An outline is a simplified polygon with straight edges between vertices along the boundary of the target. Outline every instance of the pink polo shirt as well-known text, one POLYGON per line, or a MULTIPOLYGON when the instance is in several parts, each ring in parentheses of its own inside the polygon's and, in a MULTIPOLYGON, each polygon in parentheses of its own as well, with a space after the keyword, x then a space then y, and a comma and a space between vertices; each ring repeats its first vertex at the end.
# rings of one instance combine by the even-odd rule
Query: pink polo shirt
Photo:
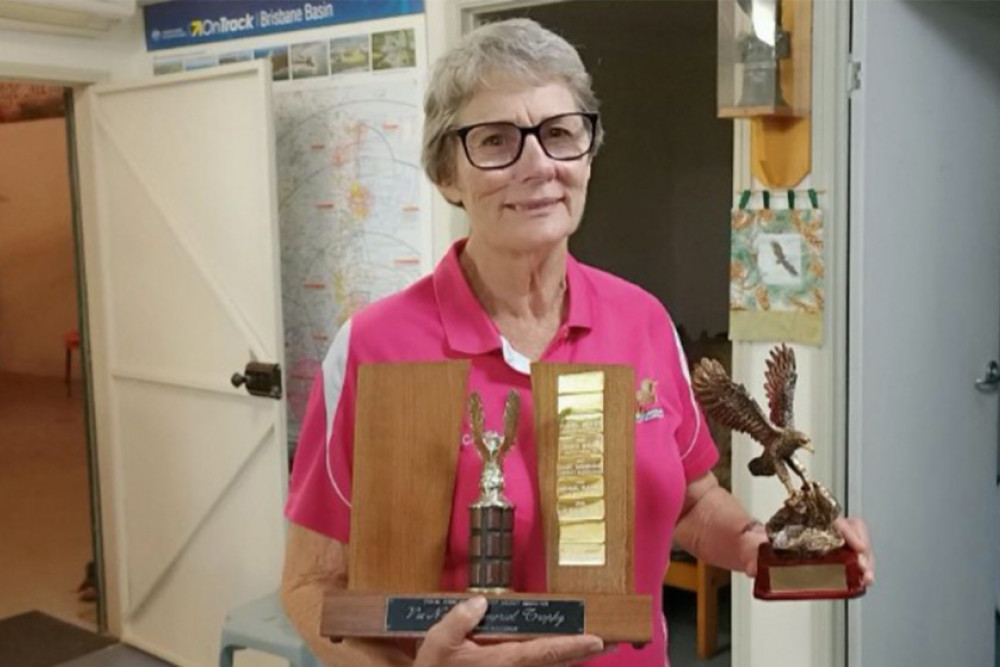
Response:
MULTIPOLYGON (((345 543, 349 540, 352 459, 357 369, 361 363, 470 359, 469 391, 478 391, 484 400, 487 430, 503 431, 502 412, 505 394, 513 387, 522 395, 518 439, 503 462, 506 495, 515 506, 513 589, 525 592, 544 591, 546 579, 543 534, 539 516, 536 454, 528 361, 507 344, 470 289, 457 260, 465 242, 457 242, 431 274, 402 291, 366 307, 343 326, 333 342, 314 385, 300 435, 286 509, 290 521, 345 543)), ((709 471, 719 457, 692 393, 686 365, 673 324, 658 299, 631 283, 568 258, 566 275, 569 304, 566 320, 541 359, 548 362, 627 364, 633 366, 642 401, 637 400, 635 439, 636 590, 654 596, 653 642, 640 651, 624 644, 613 654, 585 663, 594 667, 666 665, 666 628, 660 612, 663 576, 668 565, 673 529, 680 513, 686 485, 709 471)), ((472 442, 467 417, 462 430, 447 555, 441 582, 442 590, 464 590, 467 586, 468 506, 477 498, 481 461, 472 442)))

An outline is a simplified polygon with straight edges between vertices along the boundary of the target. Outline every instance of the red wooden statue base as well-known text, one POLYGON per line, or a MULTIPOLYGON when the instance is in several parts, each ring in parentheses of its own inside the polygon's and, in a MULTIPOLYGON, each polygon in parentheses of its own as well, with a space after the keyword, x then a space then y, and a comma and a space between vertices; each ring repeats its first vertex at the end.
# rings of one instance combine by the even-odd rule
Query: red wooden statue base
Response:
POLYGON ((790 556, 774 550, 769 543, 762 543, 758 553, 758 568, 754 586, 754 598, 766 600, 797 600, 848 599, 864 595, 866 589, 862 582, 862 569, 858 561, 858 553, 845 546, 822 556, 790 556))

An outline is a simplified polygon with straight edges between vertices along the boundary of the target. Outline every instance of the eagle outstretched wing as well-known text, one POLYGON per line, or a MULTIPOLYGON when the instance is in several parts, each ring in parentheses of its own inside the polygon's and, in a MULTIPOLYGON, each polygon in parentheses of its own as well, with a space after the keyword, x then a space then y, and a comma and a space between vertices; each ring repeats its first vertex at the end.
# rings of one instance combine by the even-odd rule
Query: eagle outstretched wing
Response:
POLYGON ((780 428, 789 429, 794 427, 793 407, 794 395, 797 378, 796 365, 794 351, 786 345, 782 345, 771 350, 770 356, 766 363, 764 388, 768 401, 771 422, 780 428))
POLYGON ((508 394, 505 404, 504 413, 504 438, 500 450, 501 456, 509 450, 513 445, 516 438, 519 414, 520 400, 519 394, 516 390, 511 389, 508 394))
POLYGON ((484 460, 488 460, 490 453, 485 448, 484 408, 482 400, 480 396, 477 392, 473 392, 469 398, 469 406, 470 424, 473 437, 473 441, 484 460))
POLYGON ((755 440, 762 444, 770 442, 780 434, 767 421, 760 407, 743 386, 735 383, 729 378, 721 364, 716 360, 704 358, 695 366, 692 381, 692 386, 698 400, 707 414, 728 428, 748 434, 755 440))

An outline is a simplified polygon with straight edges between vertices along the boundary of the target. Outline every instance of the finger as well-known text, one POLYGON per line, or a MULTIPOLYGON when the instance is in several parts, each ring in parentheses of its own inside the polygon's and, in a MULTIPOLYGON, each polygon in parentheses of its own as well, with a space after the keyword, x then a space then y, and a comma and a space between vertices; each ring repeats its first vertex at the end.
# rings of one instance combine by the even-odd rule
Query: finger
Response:
POLYGON ((847 521, 855 531, 859 538, 865 545, 868 550, 870 550, 870 538, 866 523, 862 520, 858 518, 846 518, 847 521))
POLYGON ((599 657, 607 655, 612 654, 618 651, 618 644, 613 644, 611 645, 605 645, 604 649, 596 656, 599 657))
POLYGON ((860 553, 864 553, 869 551, 869 544, 867 538, 867 532, 863 524, 857 520, 851 520, 840 518, 835 522, 835 526, 842 535, 849 546, 854 550, 860 553))
POLYGON ((461 645, 482 619, 488 607, 486 599, 480 595, 457 604, 428 631, 424 644, 431 644, 435 647, 455 647, 461 645))
POLYGON ((863 573, 863 582, 866 586, 875 583, 875 558, 871 547, 866 524, 862 520, 855 518, 837 519, 836 525, 844 537, 850 547, 858 553, 858 561, 863 573))
POLYGON ((604 648, 603 641, 598 637, 590 635, 581 635, 538 639, 518 643, 507 643, 485 649, 490 655, 484 652, 485 664, 509 665, 513 667, 553 667, 564 664, 570 664, 593 657, 601 653, 604 648))

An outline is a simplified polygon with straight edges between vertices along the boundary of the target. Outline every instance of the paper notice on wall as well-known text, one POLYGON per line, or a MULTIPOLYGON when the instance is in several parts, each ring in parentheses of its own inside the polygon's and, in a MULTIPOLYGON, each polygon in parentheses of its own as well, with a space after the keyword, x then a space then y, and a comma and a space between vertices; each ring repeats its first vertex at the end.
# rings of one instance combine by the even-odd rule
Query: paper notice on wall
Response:
POLYGON ((738 209, 732 213, 732 239, 730 273, 730 339, 747 341, 784 341, 820 345, 823 337, 824 286, 823 217, 820 209, 790 210, 752 210, 738 209))

